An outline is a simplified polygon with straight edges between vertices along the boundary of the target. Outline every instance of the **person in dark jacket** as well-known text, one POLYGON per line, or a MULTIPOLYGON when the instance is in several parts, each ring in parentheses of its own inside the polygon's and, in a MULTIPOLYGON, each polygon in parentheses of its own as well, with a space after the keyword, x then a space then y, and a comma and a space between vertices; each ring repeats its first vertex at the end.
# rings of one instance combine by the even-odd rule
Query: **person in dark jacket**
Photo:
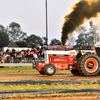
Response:
POLYGON ((35 47, 35 44, 33 42, 32 44, 32 49, 36 48, 35 47))
POLYGON ((38 59, 41 60, 41 56, 39 52, 38 55, 38 59))
POLYGON ((44 54, 45 53, 41 52, 41 59, 44 60, 44 54))

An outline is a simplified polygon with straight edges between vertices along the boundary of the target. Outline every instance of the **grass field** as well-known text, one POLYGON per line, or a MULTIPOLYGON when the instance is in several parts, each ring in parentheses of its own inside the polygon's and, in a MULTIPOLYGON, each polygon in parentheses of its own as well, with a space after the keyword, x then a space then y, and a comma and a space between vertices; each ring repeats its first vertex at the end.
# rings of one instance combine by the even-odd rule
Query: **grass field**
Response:
MULTIPOLYGON (((10 67, 12 68, 8 67, 3 67, 5 68, 0 68, 0 72, 20 72, 18 71, 23 72, 33 72, 38 70, 31 68, 33 67, 10 67)), ((63 70, 65 72, 66 71, 70 71, 68 70, 63 70)), ((57 70, 60 71, 61 71, 61 70, 57 70)))
POLYGON ((14 67, 8 68, 10 67, 3 67, 5 68, 0 68, 0 72, 20 72, 18 71, 23 72, 31 72, 38 71, 30 67, 14 67))
POLYGON ((45 84, 40 84, 38 83, 34 85, 30 84, 15 85, 4 84, 0 84, 0 91, 3 90, 26 90, 30 89, 28 90, 33 89, 37 90, 50 89, 89 89, 92 88, 90 89, 96 88, 100 88, 100 84, 96 83, 97 84, 89 84, 85 83, 81 84, 56 84, 58 85, 52 84, 49 85, 45 84))

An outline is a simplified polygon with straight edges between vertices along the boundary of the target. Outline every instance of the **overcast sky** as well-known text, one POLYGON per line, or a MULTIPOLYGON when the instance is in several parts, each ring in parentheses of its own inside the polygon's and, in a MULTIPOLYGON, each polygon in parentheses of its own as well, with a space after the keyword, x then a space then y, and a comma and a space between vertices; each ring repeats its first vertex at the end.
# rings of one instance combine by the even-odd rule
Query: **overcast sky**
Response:
MULTIPOLYGON (((7 27, 11 22, 15 22, 21 25, 21 27, 22 31, 26 32, 28 36, 32 34, 34 34, 38 36, 42 37, 46 36, 46 20, 45 13, 46 15, 45 6, 45 0, 0 0, 0 24, 4 26, 5 27, 7 27)), ((50 44, 50 40, 56 38, 60 40, 61 37, 62 25, 64 21, 64 16, 69 13, 71 12, 70 7, 72 5, 76 2, 78 2, 78 0, 47 0, 47 6, 48 22, 48 39, 50 44)))

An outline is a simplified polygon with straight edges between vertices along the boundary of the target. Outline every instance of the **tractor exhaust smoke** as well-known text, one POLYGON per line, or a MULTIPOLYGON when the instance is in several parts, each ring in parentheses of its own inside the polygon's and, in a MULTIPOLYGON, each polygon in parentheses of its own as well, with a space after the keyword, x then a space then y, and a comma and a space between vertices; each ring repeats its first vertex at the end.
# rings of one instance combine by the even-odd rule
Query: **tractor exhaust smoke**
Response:
POLYGON ((100 0, 80 0, 79 2, 74 5, 73 10, 71 13, 65 16, 65 21, 62 28, 62 33, 61 40, 63 45, 65 45, 65 44, 69 38, 68 39, 68 34, 72 33, 74 30, 82 24, 84 23, 84 21, 88 20, 92 17, 97 17, 98 13, 100 13, 100 0))

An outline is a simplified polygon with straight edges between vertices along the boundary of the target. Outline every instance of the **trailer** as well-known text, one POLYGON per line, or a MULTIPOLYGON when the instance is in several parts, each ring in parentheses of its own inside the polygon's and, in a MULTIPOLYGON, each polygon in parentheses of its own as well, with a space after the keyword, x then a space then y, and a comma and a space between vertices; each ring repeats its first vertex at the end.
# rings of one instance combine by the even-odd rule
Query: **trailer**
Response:
POLYGON ((83 44, 83 45, 78 48, 78 50, 61 51, 52 51, 48 50, 44 51, 45 60, 43 61, 36 61, 34 62, 32 67, 39 71, 39 72, 41 75, 45 75, 49 76, 54 75, 57 70, 70 70, 73 75, 91 76, 99 75, 100 71, 100 60, 99 56, 98 56, 96 51, 95 48, 88 46, 83 44))

